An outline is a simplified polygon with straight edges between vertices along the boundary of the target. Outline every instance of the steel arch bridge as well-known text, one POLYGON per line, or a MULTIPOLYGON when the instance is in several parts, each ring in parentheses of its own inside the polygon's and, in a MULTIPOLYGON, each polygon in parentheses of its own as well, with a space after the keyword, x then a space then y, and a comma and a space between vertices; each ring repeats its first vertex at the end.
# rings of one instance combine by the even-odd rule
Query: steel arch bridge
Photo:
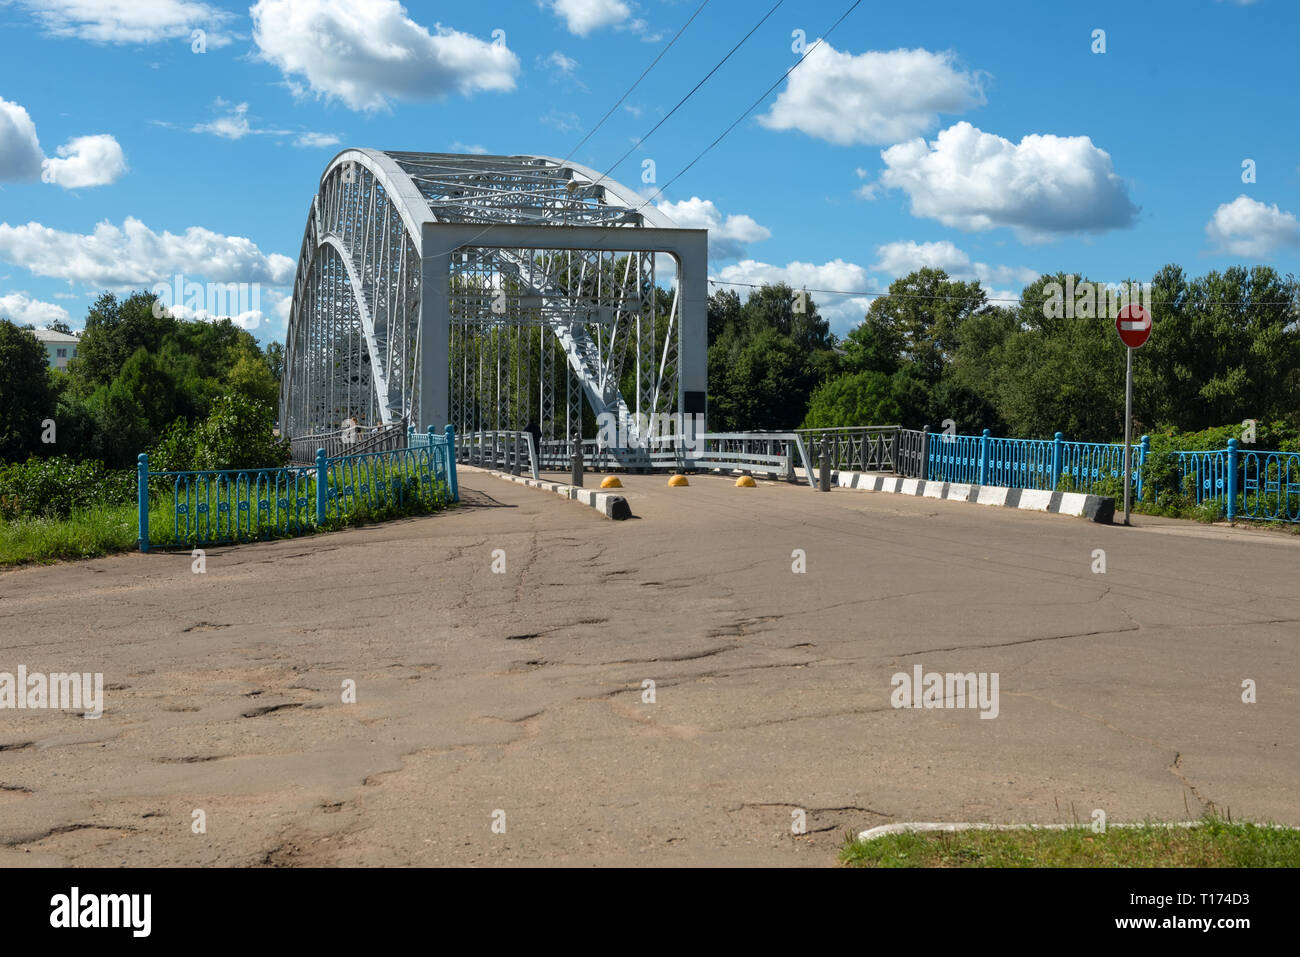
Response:
POLYGON ((281 434, 295 437, 336 429, 350 416, 364 425, 411 424, 421 429, 452 424, 459 433, 521 429, 536 421, 545 440, 581 434, 584 413, 614 413, 634 437, 648 414, 705 414, 707 382, 707 231, 679 228, 633 192, 578 164, 542 156, 489 156, 345 149, 328 164, 312 202, 297 266, 287 336, 281 411, 281 434))

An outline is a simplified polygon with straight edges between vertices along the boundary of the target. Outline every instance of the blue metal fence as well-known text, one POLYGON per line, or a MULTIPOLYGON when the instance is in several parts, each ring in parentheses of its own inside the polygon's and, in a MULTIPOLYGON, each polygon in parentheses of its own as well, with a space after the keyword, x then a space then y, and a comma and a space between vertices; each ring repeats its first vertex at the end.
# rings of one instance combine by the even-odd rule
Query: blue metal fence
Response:
POLYGON ((146 453, 138 457, 138 516, 140 549, 147 552, 151 547, 212 545, 296 535, 325 526, 329 519, 342 519, 362 508, 403 507, 421 497, 425 502, 458 501, 454 429, 449 425, 441 436, 431 427, 427 433, 409 433, 407 448, 328 457, 318 449, 315 465, 258 469, 163 472, 150 472, 146 453))
MULTIPOLYGON (((926 459, 923 477, 930 481, 1054 490, 1064 481, 1075 491, 1093 491, 1101 481, 1123 478, 1123 444, 1067 442, 1059 431, 1052 440, 993 438, 987 429, 980 435, 925 434, 926 459)), ((1179 465, 1179 490, 1198 505, 1219 500, 1229 521, 1239 516, 1257 520, 1300 522, 1300 452, 1241 451, 1233 438, 1223 450, 1173 452, 1179 465)), ((1145 494, 1143 468, 1150 454, 1150 437, 1144 436, 1130 450, 1131 476, 1138 502, 1145 494)))
MULTIPOLYGON (((1086 491, 1102 479, 1123 477, 1123 446, 1065 441, 1059 431, 1052 440, 1016 439, 992 437, 987 429, 981 436, 931 433, 928 438, 927 480, 1021 488, 1055 490, 1066 475, 1075 490, 1086 491)), ((1131 470, 1141 496, 1141 469, 1148 446, 1147 438, 1131 447, 1131 470)))

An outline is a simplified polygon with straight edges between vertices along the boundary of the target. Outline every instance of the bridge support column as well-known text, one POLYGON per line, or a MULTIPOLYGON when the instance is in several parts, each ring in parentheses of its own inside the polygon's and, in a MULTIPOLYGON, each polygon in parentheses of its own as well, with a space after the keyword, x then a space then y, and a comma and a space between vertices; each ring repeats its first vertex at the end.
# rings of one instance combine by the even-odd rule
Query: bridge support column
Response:
POLYGON ((438 237, 425 224, 422 246, 419 328, 419 361, 420 375, 419 416, 422 429, 431 427, 442 428, 449 423, 450 260, 455 248, 439 248, 438 237))

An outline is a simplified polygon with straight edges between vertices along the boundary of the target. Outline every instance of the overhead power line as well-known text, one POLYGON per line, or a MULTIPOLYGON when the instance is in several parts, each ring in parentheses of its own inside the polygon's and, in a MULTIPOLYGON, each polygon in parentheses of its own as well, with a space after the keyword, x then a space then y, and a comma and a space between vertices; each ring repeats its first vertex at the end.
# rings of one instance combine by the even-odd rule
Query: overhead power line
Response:
POLYGON ((704 0, 700 5, 649 65, 600 120, 564 158, 565 163, 572 158, 578 151, 603 125, 624 102, 667 53, 708 4, 711 0, 704 0))
MULTIPOLYGON (((602 173, 596 182, 598 183, 608 178, 610 173, 615 169, 633 152, 638 148, 686 103, 777 10, 785 1, 778 0, 767 12, 695 85, 687 94, 644 135, 636 140, 633 145, 602 173)), ((644 204, 636 209, 644 208, 644 204)))

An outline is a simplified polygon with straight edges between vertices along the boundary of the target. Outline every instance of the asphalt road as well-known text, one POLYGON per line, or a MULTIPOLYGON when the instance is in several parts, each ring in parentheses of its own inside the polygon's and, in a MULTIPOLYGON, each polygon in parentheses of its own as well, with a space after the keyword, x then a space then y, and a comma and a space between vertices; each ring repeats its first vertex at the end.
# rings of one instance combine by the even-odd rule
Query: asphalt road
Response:
POLYGON ((0 671, 104 673, 105 713, 95 721, 68 711, 0 710, 0 865, 832 864, 845 832, 894 821, 1088 822, 1097 808, 1111 821, 1196 818, 1211 804, 1236 816, 1300 826, 1299 536, 1136 518, 1137 528, 1095 526, 1080 519, 842 489, 826 494, 775 483, 742 490, 723 477, 692 477, 690 488, 670 489, 659 474, 625 478, 635 520, 613 523, 581 505, 465 470, 466 508, 313 538, 207 551, 205 573, 194 573, 190 554, 129 555, 0 574, 0 671), (998 675, 997 718, 983 719, 979 708, 892 708, 893 675, 924 671, 998 675), (1242 703, 1243 680, 1256 681, 1257 703, 1242 703), (356 682, 356 703, 342 701, 346 681, 356 682), (806 572, 792 571, 795 549, 805 553, 806 572))

